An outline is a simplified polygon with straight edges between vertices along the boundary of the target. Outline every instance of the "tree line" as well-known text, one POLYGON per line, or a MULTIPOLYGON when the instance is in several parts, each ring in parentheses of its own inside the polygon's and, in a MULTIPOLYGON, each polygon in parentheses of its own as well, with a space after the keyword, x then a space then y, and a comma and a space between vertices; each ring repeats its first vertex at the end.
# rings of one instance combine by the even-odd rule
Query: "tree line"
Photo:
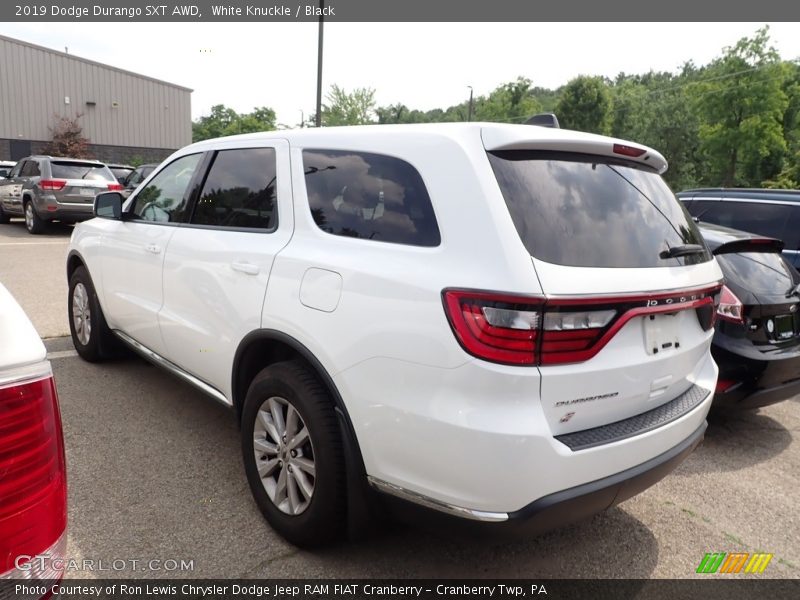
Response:
MULTIPOLYGON (((723 49, 721 55, 703 67, 687 61, 677 72, 654 72, 638 75, 621 73, 613 79, 583 75, 554 90, 538 87, 525 76, 501 85, 487 95, 473 98, 472 120, 520 124, 538 112, 555 112, 563 128, 609 135, 642 143, 662 152, 671 165, 664 178, 676 189, 704 186, 800 188, 800 59, 785 60, 771 45, 767 26, 723 49)), ((323 126, 369 124, 454 122, 467 120, 470 108, 468 100, 445 109, 418 110, 400 103, 377 107, 374 88, 360 88, 349 92, 333 84, 322 107, 323 126)), ((226 135, 283 128, 272 109, 263 107, 243 115, 219 104, 193 124, 194 141, 226 135)), ((316 117, 311 113, 309 119, 297 126, 312 126, 316 117)))

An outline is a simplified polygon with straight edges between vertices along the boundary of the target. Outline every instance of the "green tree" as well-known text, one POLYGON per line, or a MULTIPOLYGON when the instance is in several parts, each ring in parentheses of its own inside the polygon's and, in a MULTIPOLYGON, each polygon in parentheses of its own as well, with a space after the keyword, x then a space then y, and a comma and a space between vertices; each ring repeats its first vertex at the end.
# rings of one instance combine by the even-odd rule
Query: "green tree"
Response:
POLYGON ((541 111, 541 104, 532 94, 532 81, 526 78, 518 77, 516 81, 501 85, 491 92, 488 97, 481 97, 475 102, 474 113, 474 119, 478 121, 521 123, 534 114, 541 111))
POLYGON ((786 64, 782 62, 776 50, 769 45, 768 27, 763 27, 751 38, 743 38, 734 46, 725 49, 723 56, 713 61, 705 70, 702 82, 691 88, 695 100, 697 112, 702 121, 699 132, 702 153, 709 167, 708 183, 727 186, 756 185, 776 174, 787 149, 783 126, 784 114, 789 103, 784 84, 789 74, 786 64))
POLYGON ((251 113, 239 114, 232 109, 220 104, 212 107, 210 115, 201 117, 192 124, 193 141, 195 141, 238 134, 274 130, 276 126, 276 116, 273 109, 266 107, 255 108, 251 113))
POLYGON ((564 88, 556 107, 556 113, 562 126, 569 129, 597 133, 607 133, 609 128, 611 104, 611 95, 607 83, 600 77, 579 76, 569 82, 564 88))
POLYGON ((322 125, 327 126, 358 125, 372 123, 375 112, 375 90, 371 88, 355 88, 352 93, 347 93, 346 90, 334 84, 326 96, 327 103, 322 105, 322 125))

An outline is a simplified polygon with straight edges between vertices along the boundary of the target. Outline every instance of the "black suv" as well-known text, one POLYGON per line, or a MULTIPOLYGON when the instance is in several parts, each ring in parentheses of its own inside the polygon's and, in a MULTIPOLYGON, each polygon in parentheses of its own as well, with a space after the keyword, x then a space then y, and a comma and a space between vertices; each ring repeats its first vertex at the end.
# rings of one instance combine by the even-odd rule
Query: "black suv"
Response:
POLYGON ((794 267, 800 268, 800 190, 784 190, 729 188, 705 188, 682 191, 677 195, 694 219, 783 240, 785 244, 783 254, 794 267))

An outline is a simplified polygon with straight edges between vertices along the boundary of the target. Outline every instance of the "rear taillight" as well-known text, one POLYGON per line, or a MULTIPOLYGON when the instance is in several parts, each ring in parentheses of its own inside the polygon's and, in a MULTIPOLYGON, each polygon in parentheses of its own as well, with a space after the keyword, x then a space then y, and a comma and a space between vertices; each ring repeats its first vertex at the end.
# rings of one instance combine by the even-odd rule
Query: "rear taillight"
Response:
POLYGON ((66 527, 66 478, 63 439, 57 396, 53 379, 51 375, 40 379, 0 386, 0 575, 15 568, 18 557, 31 557, 51 549, 62 536, 66 527))
POLYGON ((717 307, 717 314, 721 319, 735 323, 740 324, 744 323, 743 316, 743 304, 729 288, 723 285, 719 299, 719 303, 717 307))
POLYGON ((637 316, 655 313, 671 313, 694 308, 700 325, 706 332, 713 327, 714 294, 718 292, 719 286, 710 288, 638 297, 548 299, 534 296, 517 296, 480 291, 447 289, 443 293, 445 310, 452 329, 463 348, 473 356, 493 362, 516 365, 551 365, 582 362, 594 357, 627 321, 637 316))
POLYGON ((123 185, 122 185, 118 183, 109 183, 108 186, 108 190, 111 191, 120 191, 124 189, 123 185))
POLYGON ((641 156, 646 153, 646 149, 640 148, 635 147, 622 144, 613 144, 613 152, 620 155, 632 157, 637 157, 641 156))
POLYGON ((63 189, 66 184, 66 180, 48 179, 44 179, 39 181, 39 185, 40 189, 48 191, 58 191, 63 189))

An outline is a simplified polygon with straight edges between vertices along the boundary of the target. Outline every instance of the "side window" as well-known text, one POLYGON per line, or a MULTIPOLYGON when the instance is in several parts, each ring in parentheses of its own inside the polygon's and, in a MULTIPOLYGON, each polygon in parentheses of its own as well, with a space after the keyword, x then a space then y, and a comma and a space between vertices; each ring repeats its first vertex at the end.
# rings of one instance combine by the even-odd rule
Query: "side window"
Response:
POLYGON ((221 150, 216 154, 190 222, 195 224, 225 227, 263 229, 274 229, 277 223, 276 202, 276 161, 275 150, 271 148, 221 150))
POLYGON ((24 162, 19 162, 15 165, 11 171, 8 176, 8 178, 18 177, 20 175, 22 167, 24 166, 25 162, 23 161, 24 162))
POLYGON ((791 216, 788 222, 784 235, 785 249, 788 250, 800 250, 800 205, 791 207, 791 216))
POLYGON ((34 160, 29 160, 25 162, 21 172, 21 176, 31 177, 35 177, 40 175, 40 171, 38 162, 34 160))
POLYGON ((136 197, 132 213, 135 219, 154 222, 182 222, 184 216, 190 190, 189 185, 201 159, 202 154, 193 154, 179 158, 162 169, 148 185, 139 191, 136 197))
POLYGON ((313 219, 322 230, 335 235, 418 246, 432 247, 440 244, 440 234, 430 199, 421 177, 414 167, 402 160, 384 155, 362 152, 331 150, 303 150, 305 180, 313 219))
POLYGON ((790 206, 760 202, 745 202, 721 201, 715 203, 707 212, 700 215, 702 220, 728 227, 762 235, 783 239, 785 225, 790 216, 790 206))

